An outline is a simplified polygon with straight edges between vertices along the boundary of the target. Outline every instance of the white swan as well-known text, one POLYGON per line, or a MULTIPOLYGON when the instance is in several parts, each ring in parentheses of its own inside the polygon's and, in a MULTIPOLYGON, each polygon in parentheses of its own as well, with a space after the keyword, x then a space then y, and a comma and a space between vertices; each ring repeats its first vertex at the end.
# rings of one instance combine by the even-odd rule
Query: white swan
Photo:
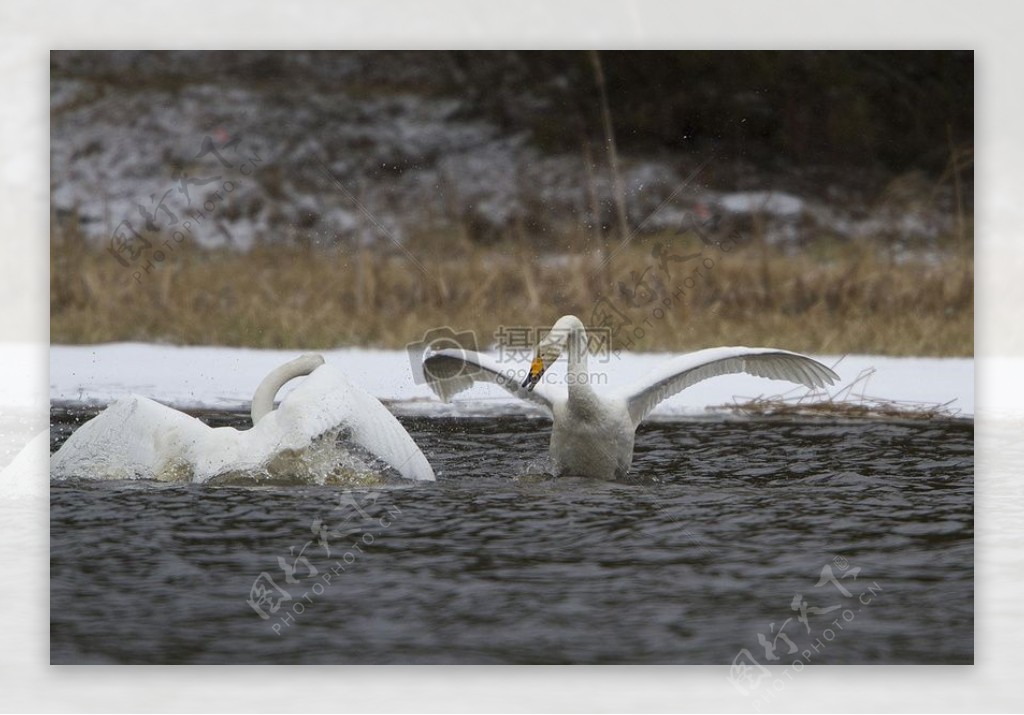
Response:
POLYGON ((596 394, 588 383, 587 362, 587 337, 584 325, 576 316, 568 315, 559 319, 539 345, 528 376, 521 384, 510 374, 503 373, 500 364, 485 355, 456 349, 442 350, 427 357, 423 364, 425 377, 436 394, 445 402, 477 381, 494 382, 516 396, 543 406, 552 412, 553 422, 550 452, 555 473, 613 480, 626 474, 632 462, 635 431, 640 422, 663 400, 700 381, 722 374, 745 373, 772 379, 787 380, 813 388, 829 385, 840 378, 830 369, 809 357, 787 351, 769 348, 724 347, 701 350, 672 359, 659 370, 630 386, 603 396, 596 394), (564 350, 568 352, 567 392, 563 393, 538 382, 546 370, 564 350))
MULTIPOLYGON (((51 458, 51 477, 62 478, 75 476, 102 479, 158 478, 205 482, 222 475, 254 473, 278 467, 287 469, 291 457, 302 456, 318 440, 330 445, 342 434, 394 468, 406 479, 432 481, 436 478, 428 461, 399 422, 377 399, 349 383, 336 367, 325 364, 321 355, 304 355, 273 370, 258 386, 251 404, 252 429, 240 430, 230 427, 211 428, 197 419, 142 396, 133 395, 117 400, 101 413, 78 428, 51 458), (307 375, 306 379, 274 411, 272 403, 277 392, 288 380, 307 375)), ((334 465, 320 465, 326 474, 334 465)))

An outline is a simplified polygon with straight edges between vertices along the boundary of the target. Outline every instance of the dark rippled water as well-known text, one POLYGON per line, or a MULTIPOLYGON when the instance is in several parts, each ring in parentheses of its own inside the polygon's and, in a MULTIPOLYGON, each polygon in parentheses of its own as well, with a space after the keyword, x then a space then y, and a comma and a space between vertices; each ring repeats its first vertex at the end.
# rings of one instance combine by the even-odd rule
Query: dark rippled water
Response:
MULTIPOLYGON (((812 663, 973 663, 973 423, 903 423, 758 420, 678 421, 643 425, 638 432, 633 482, 611 484, 541 477, 550 423, 532 418, 402 419, 438 472, 437 484, 358 488, 206 486, 145 483, 54 483, 51 488, 51 658, 54 663, 718 663, 775 664, 812 663)), ((54 450, 77 423, 74 415, 55 410, 52 429, 54 450)), ((247 424, 239 415, 207 415, 214 423, 247 424)))

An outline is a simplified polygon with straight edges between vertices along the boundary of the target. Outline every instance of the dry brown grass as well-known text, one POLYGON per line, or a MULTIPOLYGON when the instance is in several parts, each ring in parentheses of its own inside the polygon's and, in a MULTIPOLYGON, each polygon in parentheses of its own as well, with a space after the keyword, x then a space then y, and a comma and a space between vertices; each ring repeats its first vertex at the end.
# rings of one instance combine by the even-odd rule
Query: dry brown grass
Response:
POLYGON ((260 248, 246 254, 224 251, 202 251, 186 243, 137 281, 107 253, 73 236, 51 240, 51 341, 57 343, 135 341, 315 349, 354 345, 397 348, 421 337, 426 329, 446 325, 476 332, 481 345, 491 344, 497 326, 549 326, 560 314, 575 313, 591 326, 598 297, 605 294, 635 327, 649 321, 642 337, 629 345, 620 331, 616 347, 644 351, 681 351, 716 345, 771 345, 804 352, 956 356, 973 355, 973 260, 961 253, 938 260, 895 261, 875 247, 834 245, 829 250, 791 255, 754 243, 725 253, 709 246, 703 252, 715 265, 696 275, 697 261, 672 264, 673 279, 665 278, 650 255, 654 239, 636 240, 615 256, 609 271, 597 270, 596 254, 576 253, 557 259, 515 246, 477 247, 449 240, 440 245, 414 244, 409 247, 419 265, 398 250, 391 254, 296 247, 260 248), (630 306, 618 284, 633 288, 632 274, 646 270, 656 296, 647 304, 630 306), (658 317, 654 310, 689 277, 694 283, 658 317))

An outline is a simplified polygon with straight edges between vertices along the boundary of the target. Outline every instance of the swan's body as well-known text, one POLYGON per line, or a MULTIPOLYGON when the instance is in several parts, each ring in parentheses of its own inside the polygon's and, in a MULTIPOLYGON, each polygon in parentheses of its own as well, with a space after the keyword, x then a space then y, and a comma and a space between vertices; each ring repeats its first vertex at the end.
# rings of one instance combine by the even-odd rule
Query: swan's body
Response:
POLYGON ((629 471, 633 455, 635 428, 628 416, 628 412, 620 401, 612 399, 600 399, 591 391, 591 398, 557 400, 552 406, 553 420, 550 453, 556 474, 591 476, 604 479, 611 479, 623 476, 629 471))
POLYGON ((767 378, 792 381, 813 388, 832 384, 838 377, 832 370, 811 358, 795 353, 769 348, 723 347, 698 351, 668 361, 664 367, 634 384, 606 395, 598 395, 590 385, 587 370, 587 336, 582 322, 574 316, 565 316, 556 322, 546 338, 540 342, 529 376, 522 384, 502 371, 500 364, 486 356, 464 350, 443 350, 427 357, 424 362, 424 373, 432 389, 445 401, 478 381, 494 382, 518 397, 544 406, 551 412, 553 420, 550 454, 554 473, 603 479, 620 478, 627 473, 632 461, 635 431, 640 422, 663 400, 700 381, 722 374, 745 373, 767 378), (564 393, 538 382, 544 372, 565 350, 568 358, 567 389, 564 393))
POLYGON ((119 400, 79 428, 51 458, 51 475, 58 478, 76 476, 106 479, 157 478, 205 482, 226 474, 258 473, 300 455, 320 439, 332 443, 341 434, 396 469, 405 479, 434 480, 434 474, 427 460, 398 421, 377 399, 349 383, 338 369, 325 363, 320 355, 305 355, 270 372, 255 392, 251 408, 253 427, 245 431, 229 427, 211 428, 196 418, 136 394, 119 400), (307 374, 307 378, 274 411, 272 402, 278 390, 291 379, 307 374))

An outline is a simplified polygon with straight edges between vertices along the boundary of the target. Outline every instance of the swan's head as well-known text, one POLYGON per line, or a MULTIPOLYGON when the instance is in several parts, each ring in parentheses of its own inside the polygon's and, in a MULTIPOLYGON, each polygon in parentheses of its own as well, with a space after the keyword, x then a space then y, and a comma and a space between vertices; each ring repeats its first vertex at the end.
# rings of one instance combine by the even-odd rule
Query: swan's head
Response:
POLYGON ((558 358, 566 347, 571 336, 576 335, 585 335, 585 329, 583 323, 576 316, 566 315, 559 319, 552 327, 548 333, 538 344, 537 350, 528 374, 521 386, 530 391, 537 385, 544 373, 558 358))

